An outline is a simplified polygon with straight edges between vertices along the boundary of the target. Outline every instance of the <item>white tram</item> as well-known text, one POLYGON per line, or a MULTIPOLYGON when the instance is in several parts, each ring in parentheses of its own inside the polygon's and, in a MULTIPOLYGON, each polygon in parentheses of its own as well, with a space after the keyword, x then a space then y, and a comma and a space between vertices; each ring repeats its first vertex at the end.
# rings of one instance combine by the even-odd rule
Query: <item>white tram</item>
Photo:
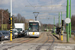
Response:
POLYGON ((41 26, 39 21, 29 21, 29 26, 27 34, 27 36, 32 37, 39 37, 40 35, 40 28, 39 30, 40 26, 41 26))

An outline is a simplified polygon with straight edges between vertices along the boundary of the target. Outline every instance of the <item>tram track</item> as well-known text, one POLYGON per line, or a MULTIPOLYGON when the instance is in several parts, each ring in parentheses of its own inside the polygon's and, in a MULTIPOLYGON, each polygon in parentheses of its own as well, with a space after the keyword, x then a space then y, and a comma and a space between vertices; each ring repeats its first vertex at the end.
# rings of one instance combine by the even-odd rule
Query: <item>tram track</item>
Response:
MULTIPOLYGON (((45 44, 50 42, 48 42, 51 36, 53 39, 53 36, 48 33, 45 33, 47 37, 47 39, 43 33, 42 37, 37 41, 36 42, 36 43, 39 42, 44 42, 42 45, 38 45, 35 50, 39 50, 43 47, 41 46, 48 46, 49 47, 48 50, 50 50, 50 48, 53 44, 54 42, 54 38, 53 40, 51 44, 52 45, 45 45, 45 44), (45 41, 45 37, 47 40, 45 41)), ((19 46, 25 43, 27 43, 36 39, 35 37, 35 39, 33 38, 31 39, 28 40, 28 39, 17 42, 18 43, 22 43, 20 44, 14 45, 7 48, 4 48, 4 50, 7 50, 17 46, 19 46)), ((27 50, 30 50, 34 47, 36 46, 34 45, 27 50)), ((36 45, 37 45, 38 44, 36 44, 36 45)))
MULTIPOLYGON (((35 50, 39 50, 43 47, 41 46, 45 46, 45 43, 47 43, 50 38, 49 37, 50 35, 53 39, 53 40, 50 46, 48 44, 48 47, 50 47, 46 50, 50 50, 51 46, 53 45, 54 41, 55 40, 53 36, 48 33, 47 34, 48 39, 41 45, 38 45, 35 50)), ((47 45, 46 45, 46 46, 47 46, 47 45)))
POLYGON ((28 42, 32 40, 34 40, 34 38, 27 38, 29 39, 24 39, 20 41, 18 39, 18 42, 13 42, 16 43, 24 43, 28 42))
MULTIPOLYGON (((55 40, 53 36, 48 33, 43 34, 43 37, 39 40, 35 42, 42 42, 43 44, 42 45, 38 45, 35 50, 40 50, 40 48, 42 48, 42 46, 48 46, 49 48, 47 50, 50 50, 50 48, 53 45, 54 41, 55 40), (45 45, 45 43, 49 43, 52 42, 51 45, 45 45), (45 39, 45 34, 47 35, 47 38, 46 38, 47 40, 44 42, 45 39), (53 38, 53 41, 49 41, 50 38, 52 37, 53 38), (43 42, 44 42, 44 43, 43 42)), ((36 46, 34 45, 27 50, 31 50, 32 48, 36 46)), ((37 45, 37 44, 36 44, 37 45)))
POLYGON ((53 40, 51 44, 47 50, 51 50, 51 48, 54 42, 55 42, 55 37, 54 39, 53 35, 50 34, 50 35, 53 39, 53 40))
MULTIPOLYGON (((35 50, 40 50, 41 47, 45 45, 44 44, 49 40, 49 35, 48 38, 42 45, 38 45, 35 50)), ((48 34, 48 33, 47 32, 47 34, 48 34)))
MULTIPOLYGON (((37 42, 35 43, 40 42, 45 39, 44 36, 46 35, 43 34, 42 38, 37 41, 35 41, 37 42)), ((27 50, 31 50, 34 46, 35 48, 35 45, 31 47, 27 50)), ((37 45, 38 44, 36 44, 36 45, 37 45)))
POLYGON ((21 42, 23 43, 29 43, 29 42, 37 39, 38 38, 34 38, 24 41, 21 42))
POLYGON ((20 39, 16 38, 18 39, 13 39, 13 41, 12 42, 10 41, 5 42, 8 43, 21 43, 19 42, 26 41, 31 39, 35 39, 33 38, 18 38, 20 39))
POLYGON ((28 43, 29 41, 35 40, 35 38, 30 39, 30 38, 27 39, 26 40, 25 39, 15 43, 21 43, 10 47, 11 47, 5 48, 3 50, 8 50, 8 49, 18 46, 22 45, 23 43, 28 43), (29 39, 29 40, 28 40, 29 39))
POLYGON ((30 41, 34 40, 34 38, 30 39, 29 38, 27 39, 25 41, 25 39, 15 43, 19 43, 19 44, 11 46, 7 48, 2 49, 4 50, 7 50, 14 47, 22 45, 24 43, 26 43, 30 41), (29 40, 28 41, 28 39, 29 39, 29 40))
MULTIPOLYGON (((27 40, 23 40, 16 43, 19 43, 19 44, 14 45, 7 48, 4 48, 3 50, 7 50, 11 48, 16 47, 16 46, 19 46, 21 45, 24 43, 34 40, 34 38, 29 40, 27 39, 27 40), (27 41, 28 40, 28 41, 27 41), (22 42, 22 43, 21 42, 22 42)), ((11 45, 12 45, 12 44, 11 45)), ((1 48, 1 47, 0 47, 1 48)))

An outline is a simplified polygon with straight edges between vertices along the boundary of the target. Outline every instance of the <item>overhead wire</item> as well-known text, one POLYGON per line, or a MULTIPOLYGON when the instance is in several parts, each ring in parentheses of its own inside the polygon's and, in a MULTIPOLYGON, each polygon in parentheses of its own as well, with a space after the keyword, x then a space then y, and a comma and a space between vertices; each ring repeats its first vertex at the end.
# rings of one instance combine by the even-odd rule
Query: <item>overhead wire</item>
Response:
POLYGON ((33 6, 32 5, 29 1, 29 0, 26 1, 34 8, 34 12, 35 11, 35 7, 33 6))

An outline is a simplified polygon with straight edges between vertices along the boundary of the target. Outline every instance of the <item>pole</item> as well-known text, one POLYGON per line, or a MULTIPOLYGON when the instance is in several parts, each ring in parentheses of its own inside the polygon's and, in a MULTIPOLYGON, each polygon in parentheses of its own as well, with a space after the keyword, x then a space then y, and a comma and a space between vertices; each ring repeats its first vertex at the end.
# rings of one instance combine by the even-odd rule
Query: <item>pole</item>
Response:
POLYGON ((37 16, 35 16, 35 22, 37 20, 37 16))
POLYGON ((10 30, 10 41, 12 41, 12 0, 10 2, 10 6, 11 10, 10 10, 11 12, 10 16, 11 16, 10 20, 11 18, 10 30))
MULTIPOLYGON (((47 23, 47 32, 49 28, 48 24, 47 23)), ((48 19, 49 21, 49 18, 48 19)))
POLYGON ((62 11, 61 13, 61 25, 62 23, 62 11))
MULTIPOLYGON (((69 24, 66 24, 67 34, 67 42, 69 42, 69 24)), ((69 0, 67 0, 67 13, 66 18, 69 18, 69 0)))
MULTIPOLYGON (((71 0, 70 1, 70 20, 71 18, 71 0)), ((71 36, 71 21, 69 25, 70 27, 70 38, 71 36)))
POLYGON ((55 16, 54 19, 54 34, 56 34, 55 31, 55 16))
POLYGON ((58 16, 59 22, 58 20, 59 23, 59 27, 60 25, 60 12, 59 14, 59 18, 58 16))
POLYGON ((62 15, 62 11, 61 14, 61 28, 62 26, 61 31, 61 41, 63 41, 63 26, 62 15))
POLYGON ((62 24, 61 31, 61 41, 63 41, 63 32, 64 20, 62 20, 62 24))
MULTIPOLYGON (((67 6, 66 6, 66 18, 67 18, 67 6)), ((67 33, 67 26, 66 26, 66 33, 67 33)), ((67 25, 67 24, 66 24, 67 25)))
MULTIPOLYGON (((60 11, 59 13, 59 18, 58 16, 59 20, 58 23, 59 21, 59 29, 60 27, 60 11)), ((59 32, 59 40, 61 38, 61 34, 59 32)))
POLYGON ((2 31, 3 29, 3 10, 2 12, 2 31))

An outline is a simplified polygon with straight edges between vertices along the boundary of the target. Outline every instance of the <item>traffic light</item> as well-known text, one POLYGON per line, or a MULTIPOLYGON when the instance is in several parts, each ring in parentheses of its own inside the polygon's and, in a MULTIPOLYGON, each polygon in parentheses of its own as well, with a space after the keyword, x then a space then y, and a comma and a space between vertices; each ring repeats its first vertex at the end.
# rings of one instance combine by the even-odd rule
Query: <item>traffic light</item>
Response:
POLYGON ((62 26, 64 26, 64 20, 62 20, 62 26))
POLYGON ((11 24, 11 19, 9 17, 9 24, 11 24))

